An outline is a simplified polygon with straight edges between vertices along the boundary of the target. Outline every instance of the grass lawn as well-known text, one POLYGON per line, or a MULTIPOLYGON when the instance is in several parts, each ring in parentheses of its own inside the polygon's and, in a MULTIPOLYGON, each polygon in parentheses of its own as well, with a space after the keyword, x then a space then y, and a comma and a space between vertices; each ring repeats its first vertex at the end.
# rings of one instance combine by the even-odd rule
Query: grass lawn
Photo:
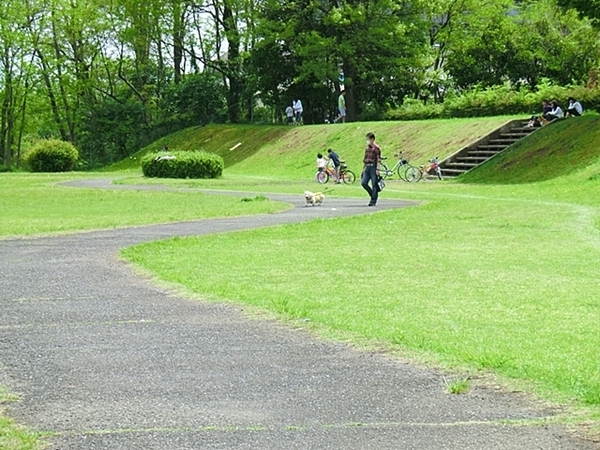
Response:
MULTIPOLYGON (((308 326, 328 337, 378 345, 416 355, 447 366, 489 371, 527 384, 528 388, 551 400, 589 406, 595 411, 600 402, 600 314, 598 264, 600 255, 600 179, 590 175, 600 172, 599 162, 574 174, 546 182, 523 185, 469 185, 457 183, 390 184, 384 196, 425 200, 422 206, 370 215, 204 237, 167 240, 126 249, 123 256, 165 280, 212 299, 231 300, 269 310, 287 319, 310 319, 308 326), (310 273, 317 282, 306 279, 310 273)), ((344 195, 360 195, 360 187, 344 187, 335 192, 344 195)), ((293 183, 286 188, 299 189, 293 183)))
POLYGON ((16 424, 10 419, 1 415, 3 405, 12 401, 16 400, 16 397, 9 394, 0 386, 0 449, 5 450, 34 450, 38 448, 39 440, 40 437, 38 433, 32 432, 16 424))
POLYGON ((58 186, 57 183, 82 177, 90 178, 99 175, 87 174, 64 174, 58 175, 11 173, 0 174, 0 188, 3 194, 0 200, 1 222, 0 237, 96 229, 181 221, 205 218, 270 213, 283 210, 288 206, 277 202, 267 201, 242 202, 240 198, 217 195, 208 195, 196 192, 123 191, 100 189, 86 189, 58 186))

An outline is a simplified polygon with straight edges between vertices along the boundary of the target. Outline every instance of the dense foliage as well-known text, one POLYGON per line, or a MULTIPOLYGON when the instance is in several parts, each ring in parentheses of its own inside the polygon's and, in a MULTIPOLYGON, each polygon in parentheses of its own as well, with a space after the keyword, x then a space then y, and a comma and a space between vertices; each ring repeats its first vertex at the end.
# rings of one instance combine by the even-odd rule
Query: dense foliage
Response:
POLYGON ((407 98, 399 108, 392 109, 385 114, 386 120, 416 120, 436 118, 467 117, 474 117, 515 114, 535 114, 540 112, 542 100, 549 100, 557 99, 564 108, 567 104, 567 98, 573 97, 579 100, 585 109, 600 112, 600 89, 591 89, 584 87, 563 87, 544 83, 534 91, 525 86, 518 88, 508 84, 486 88, 478 87, 467 93, 456 96, 448 96, 443 103, 430 102, 426 103, 420 100, 407 98))
POLYGON ((33 146, 27 157, 27 164, 33 172, 63 172, 72 170, 76 168, 79 158, 79 154, 77 150, 71 143, 53 139, 39 141, 33 146))
POLYGON ((224 162, 222 158, 216 154, 202 151, 176 151, 172 152, 163 152, 146 155, 141 162, 143 174, 147 177, 168 178, 217 178, 221 176, 224 168, 224 162))
POLYGON ((0 2, 0 164, 10 167, 19 162, 27 147, 41 138, 53 137, 75 144, 91 167, 118 161, 158 137, 187 126, 218 122, 280 122, 285 109, 296 96, 303 101, 305 123, 321 123, 337 115, 336 102, 340 89, 345 88, 349 120, 382 118, 386 111, 419 101, 433 111, 447 106, 430 106, 464 94, 510 83, 514 91, 538 89, 547 80, 556 85, 585 86, 600 62, 598 0, 431 0, 215 0, 203 3, 180 0, 108 0, 0 2))

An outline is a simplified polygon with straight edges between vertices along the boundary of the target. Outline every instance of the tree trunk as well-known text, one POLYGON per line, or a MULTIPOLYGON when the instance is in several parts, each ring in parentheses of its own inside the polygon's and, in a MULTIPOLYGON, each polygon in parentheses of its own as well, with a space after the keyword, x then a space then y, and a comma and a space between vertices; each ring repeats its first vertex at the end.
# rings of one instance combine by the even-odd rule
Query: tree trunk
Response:
POLYGON ((41 64, 42 70, 42 78, 45 85, 53 116, 59 130, 62 140, 67 141, 69 140, 69 136, 62 120, 56 99, 56 97, 50 76, 50 71, 42 52, 37 47, 35 51, 41 64))
POLYGON ((13 93, 12 78, 9 70, 5 69, 5 79, 4 94, 3 98, 0 128, 0 152, 2 153, 4 165, 7 169, 10 169, 12 162, 12 138, 13 132, 12 130, 14 121, 12 107, 13 99, 12 101, 13 93))
POLYGON ((184 27, 185 15, 185 6, 182 7, 180 0, 173 0, 173 51, 174 59, 173 57, 174 80, 175 84, 180 83, 182 76, 183 46, 184 36, 185 31, 184 27))
POLYGON ((230 2, 230 0, 224 0, 223 7, 223 29, 228 42, 228 49, 227 53, 228 57, 227 63, 228 93, 227 97, 229 120, 232 124, 240 122, 240 106, 243 88, 240 71, 240 35, 230 2))
POLYGON ((355 71, 353 66, 346 60, 344 60, 343 67, 345 78, 346 104, 346 121, 352 122, 357 120, 358 112, 355 88, 354 82, 355 76, 355 71))

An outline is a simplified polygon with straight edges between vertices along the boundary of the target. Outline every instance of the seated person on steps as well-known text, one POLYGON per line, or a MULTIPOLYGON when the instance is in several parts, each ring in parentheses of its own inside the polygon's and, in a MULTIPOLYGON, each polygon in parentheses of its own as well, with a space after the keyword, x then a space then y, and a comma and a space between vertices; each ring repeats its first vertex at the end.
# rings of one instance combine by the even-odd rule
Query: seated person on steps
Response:
POLYGON ((553 100, 551 103, 552 107, 552 111, 549 113, 543 115, 542 118, 542 124, 546 124, 553 121, 557 119, 561 119, 565 116, 562 109, 558 104, 557 100, 553 100))
MULTIPOLYGON (((527 126, 530 127, 541 127, 542 125, 540 116, 535 115, 533 116, 532 116, 527 126)), ((544 99, 542 102, 542 116, 551 112, 552 110, 552 106, 551 106, 549 101, 544 99)))

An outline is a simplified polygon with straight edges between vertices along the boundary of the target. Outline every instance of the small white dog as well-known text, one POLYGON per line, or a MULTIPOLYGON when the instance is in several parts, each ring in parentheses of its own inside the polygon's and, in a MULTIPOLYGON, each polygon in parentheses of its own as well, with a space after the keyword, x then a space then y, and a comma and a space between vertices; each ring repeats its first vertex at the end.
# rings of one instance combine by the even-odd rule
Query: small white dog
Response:
POLYGON ((306 206, 312 205, 313 206, 317 205, 320 206, 322 205, 324 198, 324 194, 320 192, 314 193, 310 191, 305 191, 304 195, 306 202, 306 206))

